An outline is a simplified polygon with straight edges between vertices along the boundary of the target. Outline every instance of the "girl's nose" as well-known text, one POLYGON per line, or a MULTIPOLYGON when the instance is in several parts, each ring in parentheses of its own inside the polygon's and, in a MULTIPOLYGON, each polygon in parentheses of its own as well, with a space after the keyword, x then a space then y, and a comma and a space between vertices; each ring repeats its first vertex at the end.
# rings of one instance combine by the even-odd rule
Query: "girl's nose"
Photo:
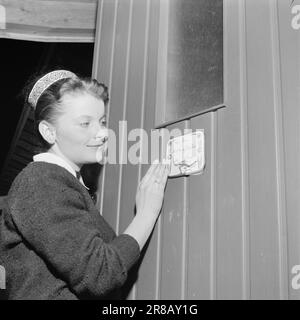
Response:
POLYGON ((102 139, 102 143, 105 143, 108 139, 107 135, 106 137, 105 135, 102 139))
POLYGON ((105 129, 102 127, 97 133, 95 139, 99 141, 99 140, 103 143, 107 141, 108 139, 108 131, 105 127, 105 129))

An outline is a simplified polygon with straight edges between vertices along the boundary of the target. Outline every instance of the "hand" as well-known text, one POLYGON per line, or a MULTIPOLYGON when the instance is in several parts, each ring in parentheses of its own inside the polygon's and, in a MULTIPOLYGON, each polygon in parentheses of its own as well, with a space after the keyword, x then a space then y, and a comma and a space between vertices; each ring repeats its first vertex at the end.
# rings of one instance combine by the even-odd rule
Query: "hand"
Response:
POLYGON ((137 214, 142 214, 146 212, 146 214, 152 214, 158 216, 163 202, 164 192, 169 172, 169 165, 167 164, 159 163, 157 159, 150 167, 140 183, 137 190, 136 199, 136 206, 137 214))

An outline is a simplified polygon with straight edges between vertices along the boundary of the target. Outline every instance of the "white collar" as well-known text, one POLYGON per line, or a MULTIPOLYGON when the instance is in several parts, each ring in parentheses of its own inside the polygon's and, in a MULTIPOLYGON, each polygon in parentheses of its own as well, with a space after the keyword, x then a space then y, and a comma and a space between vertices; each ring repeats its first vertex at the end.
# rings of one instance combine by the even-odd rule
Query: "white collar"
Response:
MULTIPOLYGON (((33 156, 33 161, 39 161, 46 162, 58 165, 64 168, 70 172, 73 176, 77 178, 76 175, 76 171, 72 168, 70 164, 62 158, 55 154, 48 152, 44 152, 33 156)), ((82 183, 85 188, 89 189, 84 183, 82 177, 80 177, 79 181, 82 183)))

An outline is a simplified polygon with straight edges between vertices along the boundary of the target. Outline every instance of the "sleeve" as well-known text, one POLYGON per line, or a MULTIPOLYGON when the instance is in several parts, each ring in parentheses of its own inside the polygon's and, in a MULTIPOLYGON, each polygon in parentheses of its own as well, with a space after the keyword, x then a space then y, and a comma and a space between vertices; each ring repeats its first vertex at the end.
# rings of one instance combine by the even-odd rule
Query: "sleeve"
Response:
POLYGON ((128 269, 139 259, 140 249, 136 240, 129 235, 123 234, 114 238, 110 243, 104 242, 99 231, 95 226, 94 220, 85 209, 84 201, 80 192, 63 184, 56 178, 38 179, 38 181, 31 181, 38 177, 31 177, 19 185, 19 190, 15 190, 17 196, 11 199, 11 215, 16 227, 26 241, 45 262, 53 267, 59 277, 66 282, 69 286, 78 296, 83 295, 101 296, 122 285, 126 281, 128 269))

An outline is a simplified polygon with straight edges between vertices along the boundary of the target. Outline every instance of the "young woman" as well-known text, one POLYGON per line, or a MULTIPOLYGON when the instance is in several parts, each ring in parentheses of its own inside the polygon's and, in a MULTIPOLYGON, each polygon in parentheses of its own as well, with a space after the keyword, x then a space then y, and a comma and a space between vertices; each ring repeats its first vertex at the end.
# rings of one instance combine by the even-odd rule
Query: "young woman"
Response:
POLYGON ((121 287, 126 280, 128 271, 138 260, 140 253, 154 226, 161 208, 169 170, 169 166, 158 162, 152 164, 139 185, 136 197, 136 215, 123 234, 117 235, 100 214, 95 206, 79 173, 82 166, 89 163, 102 162, 107 148, 107 130, 105 120, 108 97, 107 88, 93 79, 84 79, 67 70, 56 70, 45 75, 34 84, 27 100, 34 109, 37 133, 44 149, 16 177, 8 194, 6 206, 1 215, 0 234, 0 264, 6 269, 6 289, 8 299, 99 299, 104 298, 115 289, 121 287))

